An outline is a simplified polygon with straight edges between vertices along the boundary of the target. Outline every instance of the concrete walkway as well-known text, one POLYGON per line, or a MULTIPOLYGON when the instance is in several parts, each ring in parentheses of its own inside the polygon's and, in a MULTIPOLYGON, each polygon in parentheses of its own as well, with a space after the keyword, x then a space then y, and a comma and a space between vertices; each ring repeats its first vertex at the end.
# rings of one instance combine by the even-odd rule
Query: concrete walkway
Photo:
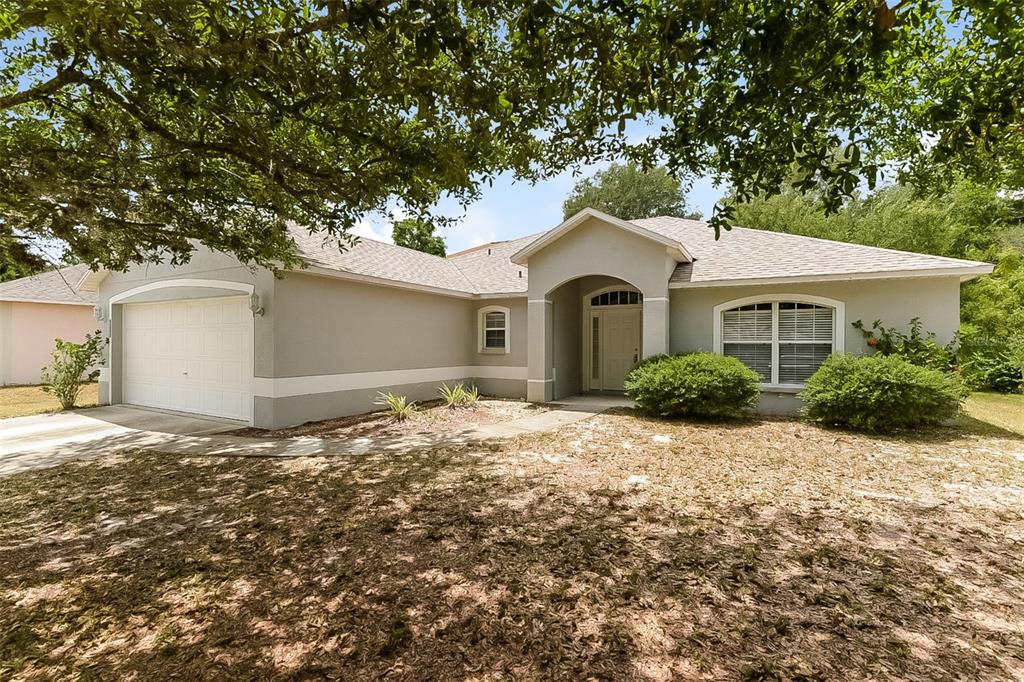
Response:
POLYGON ((182 455, 280 457, 317 456, 349 456, 369 453, 441 447, 508 438, 530 433, 554 430, 566 425, 586 419, 609 408, 632 405, 629 401, 613 396, 576 396, 553 404, 550 410, 513 421, 478 426, 452 432, 394 437, 334 439, 310 437, 263 439, 233 436, 223 433, 240 427, 239 423, 123 406, 111 406, 79 411, 0 420, 0 477, 32 469, 55 466, 67 460, 98 457, 125 449, 140 448, 182 455))

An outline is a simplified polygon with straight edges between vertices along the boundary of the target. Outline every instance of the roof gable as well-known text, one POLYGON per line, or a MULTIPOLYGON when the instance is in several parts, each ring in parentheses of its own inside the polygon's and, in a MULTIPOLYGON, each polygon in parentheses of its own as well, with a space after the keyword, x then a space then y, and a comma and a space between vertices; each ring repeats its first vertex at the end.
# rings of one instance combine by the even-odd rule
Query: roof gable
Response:
POLYGON ((664 234, 649 229, 634 222, 626 221, 589 207, 580 211, 559 225, 540 236, 512 255, 510 259, 512 263, 526 265, 530 257, 567 234, 591 217, 604 223, 663 245, 672 257, 681 262, 691 262, 692 257, 685 247, 677 240, 664 234))

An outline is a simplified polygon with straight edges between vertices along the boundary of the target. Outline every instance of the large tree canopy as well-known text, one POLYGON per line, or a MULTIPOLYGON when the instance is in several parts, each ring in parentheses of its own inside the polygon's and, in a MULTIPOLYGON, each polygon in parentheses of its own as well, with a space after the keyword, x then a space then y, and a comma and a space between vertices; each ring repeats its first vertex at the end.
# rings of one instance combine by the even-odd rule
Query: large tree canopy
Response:
POLYGON ((672 176, 663 168, 654 168, 645 171, 635 164, 612 164, 607 169, 597 172, 593 178, 585 178, 576 183, 570 195, 563 204, 564 218, 568 218, 584 208, 591 207, 627 220, 653 217, 661 215, 694 218, 701 217, 687 208, 683 183, 677 178, 672 176))
MULTIPOLYGON (((902 1, 891 10, 884 0, 713 2, 698 0, 512 2, 256 0, 244 3, 0 0, 0 221, 26 240, 63 239, 83 261, 119 269, 140 260, 186 259, 196 241, 258 264, 291 263, 286 220, 340 235, 366 213, 401 205, 422 216, 446 193, 468 203, 499 172, 530 180, 588 161, 622 157, 682 174, 709 174, 732 183, 739 200, 778 189, 794 161, 833 206, 874 173, 882 156, 895 148, 905 161, 934 156, 942 167, 967 165, 980 174, 1009 173, 1020 149, 1023 7, 1010 0, 955 0, 964 37, 953 46, 932 1, 902 1), (631 138, 629 122, 646 117, 665 123, 654 136, 631 138)), ((728 205, 712 216, 717 228, 731 217, 728 205)))

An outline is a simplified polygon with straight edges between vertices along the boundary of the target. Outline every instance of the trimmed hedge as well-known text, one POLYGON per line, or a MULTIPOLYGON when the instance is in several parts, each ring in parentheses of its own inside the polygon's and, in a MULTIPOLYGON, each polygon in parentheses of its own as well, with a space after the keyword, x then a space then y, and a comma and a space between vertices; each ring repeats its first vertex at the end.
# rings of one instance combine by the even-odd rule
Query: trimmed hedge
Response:
POLYGON ((897 356, 864 356, 832 354, 807 382, 806 388, 798 395, 803 402, 802 413, 806 419, 823 424, 841 426, 863 431, 884 432, 938 425, 957 416, 964 395, 962 387, 956 377, 938 370, 915 365, 897 356))
POLYGON ((649 358, 635 366, 625 377, 625 391, 627 396, 635 401, 638 412, 645 415, 669 418, 692 416, 706 418, 738 418, 746 416, 757 406, 760 396, 759 375, 737 359, 710 353, 691 353, 673 356, 658 356, 649 358))

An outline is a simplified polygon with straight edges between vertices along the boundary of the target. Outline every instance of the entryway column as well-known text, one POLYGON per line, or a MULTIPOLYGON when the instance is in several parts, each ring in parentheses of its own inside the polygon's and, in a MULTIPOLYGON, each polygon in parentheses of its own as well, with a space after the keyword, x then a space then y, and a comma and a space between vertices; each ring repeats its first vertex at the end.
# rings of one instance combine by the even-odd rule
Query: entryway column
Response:
POLYGON ((656 296, 650 297, 645 294, 643 302, 643 340, 642 345, 643 357, 649 357, 655 355, 669 352, 669 301, 666 290, 663 296, 656 296))
POLYGON ((547 402, 553 399, 553 309, 552 302, 548 297, 528 300, 528 370, 527 399, 531 402, 547 402))

